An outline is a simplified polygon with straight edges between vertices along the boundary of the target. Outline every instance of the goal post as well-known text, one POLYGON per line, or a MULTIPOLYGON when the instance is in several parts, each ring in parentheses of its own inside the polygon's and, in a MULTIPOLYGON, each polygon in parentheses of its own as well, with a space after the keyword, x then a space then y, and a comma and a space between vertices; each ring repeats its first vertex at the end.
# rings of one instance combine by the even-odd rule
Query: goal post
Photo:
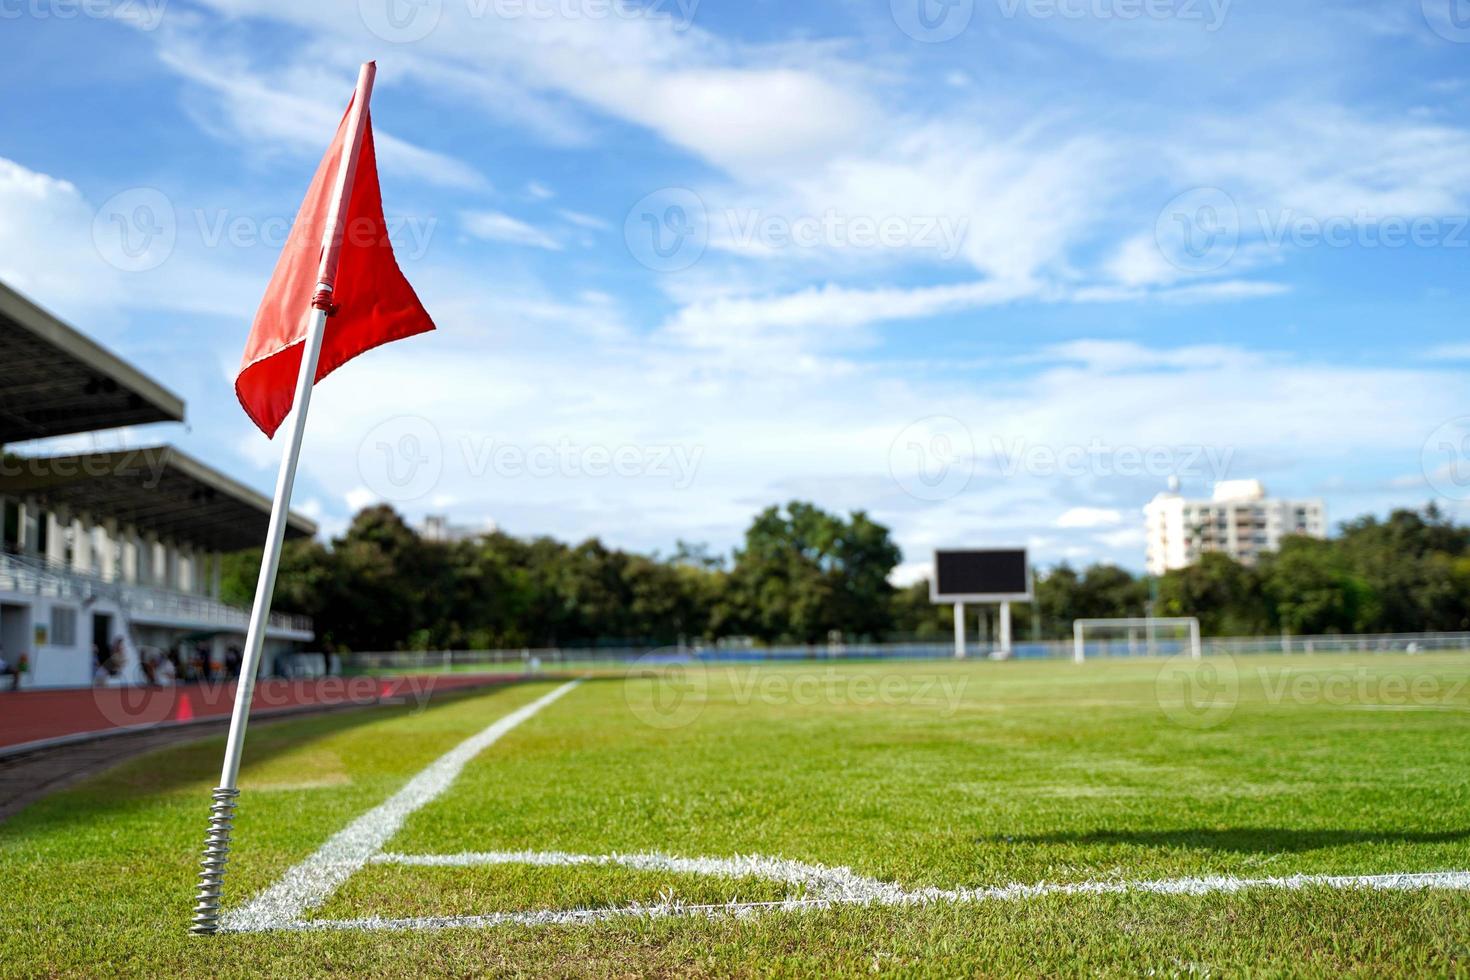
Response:
POLYGON ((1173 655, 1187 651, 1194 660, 1203 657, 1199 621, 1194 617, 1139 617, 1135 618, 1106 618, 1078 619, 1074 621, 1074 662, 1084 663, 1090 634, 1093 642, 1105 642, 1110 653, 1114 642, 1124 643, 1127 654, 1133 656, 1173 655), (1105 638, 1101 641, 1096 640, 1100 633, 1105 638))

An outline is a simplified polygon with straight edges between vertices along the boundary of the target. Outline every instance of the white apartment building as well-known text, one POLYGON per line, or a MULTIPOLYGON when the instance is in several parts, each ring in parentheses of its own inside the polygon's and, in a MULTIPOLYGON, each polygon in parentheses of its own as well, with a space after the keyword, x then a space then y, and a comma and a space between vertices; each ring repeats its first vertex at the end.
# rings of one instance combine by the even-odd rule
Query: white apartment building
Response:
POLYGON ((445 543, 472 542, 496 531, 497 525, 492 521, 487 521, 478 526, 454 524, 447 515, 431 515, 426 516, 417 529, 418 534, 426 541, 445 543))
POLYGON ((1325 504, 1320 500, 1289 500, 1269 498, 1259 480, 1234 480, 1217 483, 1210 499, 1187 499, 1178 493, 1177 484, 1154 498, 1144 508, 1147 536, 1147 572, 1156 575, 1193 564, 1203 552, 1222 552, 1246 565, 1254 565, 1262 552, 1277 550, 1284 535, 1301 534, 1323 538, 1327 532, 1325 504))

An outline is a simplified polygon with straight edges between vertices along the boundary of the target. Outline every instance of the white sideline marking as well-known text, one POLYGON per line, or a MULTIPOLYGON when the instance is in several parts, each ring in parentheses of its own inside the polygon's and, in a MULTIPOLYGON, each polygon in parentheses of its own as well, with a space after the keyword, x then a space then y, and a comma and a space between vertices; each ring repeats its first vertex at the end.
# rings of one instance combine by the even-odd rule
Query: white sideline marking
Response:
POLYGON ((369 860, 396 834, 408 816, 443 794, 473 757, 581 683, 577 679, 506 715, 450 750, 413 777, 401 790, 336 834, 305 860, 287 871, 280 879, 240 909, 226 913, 220 926, 226 931, 259 931, 292 927, 306 911, 319 906, 369 860))

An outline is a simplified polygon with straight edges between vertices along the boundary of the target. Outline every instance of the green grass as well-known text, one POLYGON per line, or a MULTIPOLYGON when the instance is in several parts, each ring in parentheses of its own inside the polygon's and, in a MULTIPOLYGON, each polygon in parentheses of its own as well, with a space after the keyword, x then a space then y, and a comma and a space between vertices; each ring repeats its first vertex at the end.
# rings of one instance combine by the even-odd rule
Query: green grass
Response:
MULTIPOLYGON (((513 850, 779 856, 851 869, 910 887, 1232 875, 1470 870, 1470 655, 1259 658, 1207 662, 1208 675, 1182 677, 1162 662, 735 666, 658 677, 589 680, 479 756, 444 796, 413 815, 387 849, 407 853, 513 850), (1219 707, 1202 708, 1183 696, 1188 690, 1215 692, 1219 707)), ((229 935, 193 940, 186 935, 196 857, 222 744, 216 739, 153 754, 34 806, 0 827, 0 975, 70 974, 291 975, 324 973, 805 974, 885 972, 982 975, 1470 974, 1470 893, 1263 890, 1203 896, 1057 896, 1012 902, 769 913, 749 918, 625 920, 594 925, 406 932, 229 935)), ((554 687, 548 681, 443 702, 425 711, 367 712, 262 726, 250 734, 227 896, 240 904, 457 742, 554 687)), ((455 914, 650 903, 670 894, 689 902, 772 899, 787 893, 780 884, 595 867, 420 867, 369 865, 314 914, 321 918, 455 914)))

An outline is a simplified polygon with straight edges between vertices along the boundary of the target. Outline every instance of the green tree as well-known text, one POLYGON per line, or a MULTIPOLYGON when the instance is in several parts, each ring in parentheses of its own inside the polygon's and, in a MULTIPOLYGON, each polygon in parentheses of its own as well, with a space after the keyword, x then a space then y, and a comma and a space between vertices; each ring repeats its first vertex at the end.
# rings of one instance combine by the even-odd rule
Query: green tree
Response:
POLYGON ((1381 607, 1371 586, 1354 572, 1338 543, 1300 536, 1284 539, 1279 552, 1263 560, 1261 574, 1265 592, 1271 601, 1276 623, 1283 631, 1296 635, 1365 631, 1373 629, 1381 619, 1381 607))
POLYGON ((1193 565, 1166 573, 1158 579, 1158 600, 1154 613, 1161 616, 1193 616, 1199 618, 1203 633, 1217 635, 1258 635, 1270 631, 1272 623, 1269 606, 1258 574, 1225 554, 1206 551, 1193 565))
POLYGON ((902 556, 886 528, 872 521, 864 512, 854 512, 846 521, 811 504, 797 501, 782 508, 770 507, 757 516, 746 533, 744 547, 736 552, 728 590, 729 624, 765 641, 789 640, 820 643, 832 629, 861 636, 878 636, 891 629, 893 588, 887 579, 902 556))

